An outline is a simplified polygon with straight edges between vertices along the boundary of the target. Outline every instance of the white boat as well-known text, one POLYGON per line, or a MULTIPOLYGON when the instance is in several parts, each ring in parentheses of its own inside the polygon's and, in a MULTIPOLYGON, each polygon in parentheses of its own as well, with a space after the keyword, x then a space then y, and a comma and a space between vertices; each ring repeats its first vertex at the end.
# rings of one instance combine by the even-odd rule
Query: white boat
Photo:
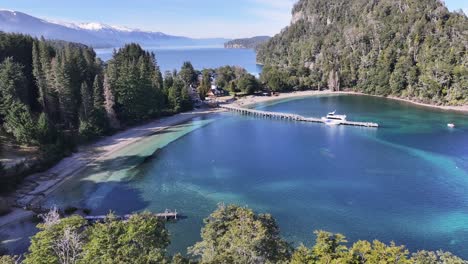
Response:
POLYGON ((326 117, 322 117, 322 121, 323 120, 325 124, 332 125, 337 125, 341 124, 341 123, 346 121, 347 116, 345 115, 336 115, 336 111, 332 112, 330 112, 326 117))
POLYGON ((455 124, 451 123, 450 122, 447 126, 450 128, 454 128, 455 126, 455 124))

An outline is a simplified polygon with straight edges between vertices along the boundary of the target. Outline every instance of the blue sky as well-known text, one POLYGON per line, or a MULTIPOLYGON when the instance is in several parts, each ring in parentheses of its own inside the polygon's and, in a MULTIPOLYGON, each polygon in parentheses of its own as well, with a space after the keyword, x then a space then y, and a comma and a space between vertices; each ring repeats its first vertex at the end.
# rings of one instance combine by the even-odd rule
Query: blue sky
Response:
MULTIPOLYGON (((1 0, 0 8, 28 13, 31 15, 52 20, 72 22, 98 22, 113 25, 123 26, 145 30, 160 31, 170 34, 194 37, 224 37, 228 38, 245 37, 260 35, 274 35, 289 23, 291 9, 296 0, 150 0, 79 0, 75 1, 63 0, 1 0)), ((446 4, 450 10, 463 8, 468 14, 468 0, 445 0, 446 4)))

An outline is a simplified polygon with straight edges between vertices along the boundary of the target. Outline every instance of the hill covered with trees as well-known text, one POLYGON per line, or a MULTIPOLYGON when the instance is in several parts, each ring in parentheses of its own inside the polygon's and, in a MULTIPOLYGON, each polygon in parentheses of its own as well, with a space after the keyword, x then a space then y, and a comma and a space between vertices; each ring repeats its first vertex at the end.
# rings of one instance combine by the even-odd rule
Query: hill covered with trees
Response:
POLYGON ((349 246, 345 236, 322 231, 315 231, 316 241, 314 246, 310 248, 302 245, 295 249, 281 237, 279 228, 275 219, 270 214, 257 214, 250 209, 233 205, 226 206, 220 205, 205 221, 205 225, 201 231, 201 240, 188 249, 189 257, 178 254, 172 256, 168 254, 167 248, 170 243, 170 237, 164 221, 149 213, 136 214, 127 221, 120 221, 111 213, 104 222, 91 225, 80 216, 73 216, 61 219, 55 209, 43 216, 44 222, 38 225, 39 232, 31 238, 31 245, 27 254, 21 257, 0 256, 0 263, 5 264, 23 263, 28 264, 91 263, 133 263, 137 264, 158 263, 186 264, 190 263, 213 264, 217 263, 262 264, 288 263, 293 264, 319 264, 323 263, 352 264, 356 263, 363 264, 389 263, 400 264, 464 264, 468 262, 450 253, 441 251, 422 251, 412 254, 403 246, 399 246, 392 243, 388 245, 376 240, 372 242, 361 240, 349 246))
POLYGON ((267 42, 271 37, 267 36, 255 36, 257 37, 248 38, 236 39, 226 42, 224 45, 225 48, 231 48, 250 49, 256 49, 261 45, 267 42))
POLYGON ((294 6, 291 24, 258 50, 258 61, 268 65, 264 70, 264 83, 270 82, 284 90, 329 88, 333 90, 340 90, 346 88, 370 94, 401 97, 432 104, 455 105, 468 104, 468 18, 462 11, 449 12, 442 2, 437 0, 382 0, 378 1, 358 0, 301 0, 294 6))

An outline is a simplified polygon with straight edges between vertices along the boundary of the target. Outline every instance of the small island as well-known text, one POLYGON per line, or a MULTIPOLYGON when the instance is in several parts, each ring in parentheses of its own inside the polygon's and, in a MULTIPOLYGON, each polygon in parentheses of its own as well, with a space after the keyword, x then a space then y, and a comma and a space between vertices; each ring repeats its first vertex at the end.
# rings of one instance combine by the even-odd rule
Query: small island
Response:
POLYGON ((264 43, 265 43, 271 39, 271 37, 267 36, 255 36, 257 37, 248 38, 236 39, 226 42, 224 45, 225 48, 234 49, 257 49, 258 46, 264 43))

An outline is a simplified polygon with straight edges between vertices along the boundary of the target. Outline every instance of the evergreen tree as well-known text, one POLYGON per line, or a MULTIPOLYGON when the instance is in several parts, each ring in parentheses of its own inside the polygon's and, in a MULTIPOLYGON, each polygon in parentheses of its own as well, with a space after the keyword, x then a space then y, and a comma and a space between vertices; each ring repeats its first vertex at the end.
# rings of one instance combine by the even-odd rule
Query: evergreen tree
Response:
POLYGON ((33 118, 28 107, 21 99, 21 94, 26 88, 26 81, 22 71, 23 67, 17 63, 14 62, 12 58, 6 58, 0 65, 0 116, 3 121, 3 126, 6 132, 12 134, 19 143, 35 143, 35 127, 33 118))
POLYGON ((85 119, 89 119, 92 113, 94 107, 94 103, 93 101, 91 92, 86 82, 83 82, 80 89, 81 93, 81 118, 87 120, 85 119))
POLYGON ((103 83, 101 80, 99 75, 96 75, 94 79, 93 86, 93 108, 96 109, 103 109, 105 104, 104 91, 103 87, 103 83))
POLYGON ((35 132, 35 136, 37 137, 39 143, 42 145, 52 144, 56 142, 57 133, 47 116, 43 111, 39 116, 38 120, 37 121, 35 132))
POLYGON ((154 54, 146 52, 138 44, 129 44, 115 53, 113 58, 109 63, 107 70, 107 81, 112 93, 115 98, 114 102, 115 104, 114 108, 119 120, 126 123, 133 123, 147 119, 151 117, 158 116, 164 106, 163 94, 161 90, 161 75, 157 66, 154 54))
POLYGON ((112 89, 110 85, 109 79, 106 74, 104 77, 103 87, 105 100, 105 108, 107 117, 109 121, 110 126, 114 129, 118 129, 120 127, 120 123, 115 112, 115 98, 113 94, 112 89))
POLYGON ((197 81, 197 74, 193 66, 190 62, 186 61, 187 62, 184 62, 180 71, 178 74, 178 75, 184 82, 187 87, 196 83, 197 81))
POLYGON ((211 87, 211 72, 208 70, 204 70, 202 73, 202 79, 200 84, 198 88, 198 93, 201 99, 204 100, 208 92, 210 91, 211 87))
MULTIPOLYGON (((54 64, 55 82, 55 86, 57 90, 60 109, 61 117, 61 122, 66 129, 72 129, 76 128, 77 120, 78 116, 77 105, 78 99, 74 90, 76 89, 72 75, 73 75, 72 69, 64 51, 59 53, 54 64)), ((81 82, 80 85, 81 88, 81 82)))

